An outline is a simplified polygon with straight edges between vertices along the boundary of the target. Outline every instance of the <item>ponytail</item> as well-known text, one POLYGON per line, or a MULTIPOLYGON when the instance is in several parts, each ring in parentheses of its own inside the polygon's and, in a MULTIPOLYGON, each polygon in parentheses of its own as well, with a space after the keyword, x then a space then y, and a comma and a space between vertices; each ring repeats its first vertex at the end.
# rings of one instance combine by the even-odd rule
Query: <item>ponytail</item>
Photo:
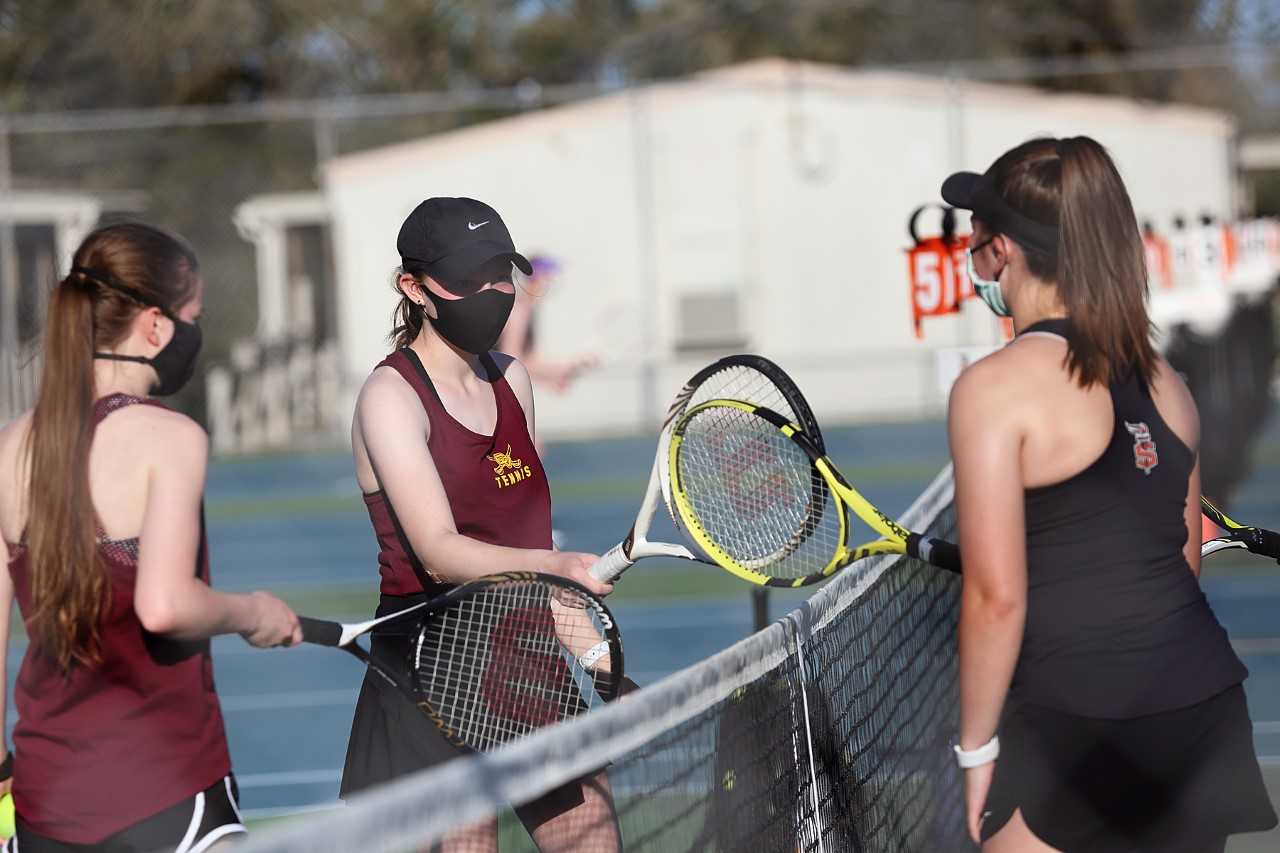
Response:
POLYGON ((94 392, 95 286, 80 273, 71 274, 54 288, 49 305, 42 379, 29 434, 29 503, 28 546, 34 606, 29 622, 41 644, 65 670, 73 660, 92 665, 98 661, 98 624, 109 592, 106 571, 96 553, 97 519, 90 494, 88 469, 94 392))
POLYGON ((1074 326, 1067 366, 1083 385, 1114 381, 1130 369, 1149 385, 1155 370, 1157 356, 1152 341, 1152 326, 1146 310, 1147 274, 1142 240, 1133 207, 1118 171, 1105 149, 1090 137, 1057 140, 1056 147, 1061 163, 1061 198, 1057 280, 1058 290, 1074 326))

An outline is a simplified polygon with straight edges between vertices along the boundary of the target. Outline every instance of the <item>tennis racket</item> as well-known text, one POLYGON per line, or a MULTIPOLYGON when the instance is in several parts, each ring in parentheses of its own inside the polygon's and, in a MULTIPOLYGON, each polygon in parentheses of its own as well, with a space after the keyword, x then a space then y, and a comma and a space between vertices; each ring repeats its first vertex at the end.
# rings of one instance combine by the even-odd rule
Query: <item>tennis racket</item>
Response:
POLYGON ((695 542, 682 528, 680 520, 672 508, 668 477, 669 467, 667 458, 672 427, 691 405, 722 397, 731 397, 766 406, 785 414, 807 431, 818 445, 822 446, 821 432, 809 407, 791 379, 776 364, 759 355, 738 354, 725 357, 701 369, 684 385, 671 404, 659 435, 657 450, 646 490, 634 523, 623 541, 606 552, 591 568, 592 575, 603 582, 612 582, 641 558, 668 557, 714 564, 714 560, 684 544, 650 541, 647 536, 660 502, 691 546, 695 542))
POLYGON ((791 419, 767 407, 731 399, 713 399, 690 408, 672 427, 667 453, 671 499, 683 529, 714 562, 736 575, 760 585, 795 587, 823 580, 856 560, 879 554, 904 554, 959 573, 960 553, 956 545, 908 531, 882 512, 851 486, 819 445, 791 419), (878 538, 854 545, 851 516, 861 520, 878 538))
POLYGON ((513 572, 482 577, 399 612, 357 624, 345 624, 300 616, 304 642, 341 648, 363 662, 412 701, 454 745, 478 751, 489 750, 548 725, 577 716, 616 698, 622 685, 623 652, 614 617, 596 596, 572 581, 544 574, 513 572), (410 640, 407 662, 379 661, 355 641, 360 635, 395 623, 410 640))
POLYGON ((1204 542, 1201 547, 1202 558, 1219 551, 1240 548, 1246 549, 1251 553, 1275 559, 1280 563, 1280 534, 1266 529, 1242 525, 1232 519, 1209 499, 1202 496, 1201 501, 1202 513, 1225 531, 1225 535, 1204 542))

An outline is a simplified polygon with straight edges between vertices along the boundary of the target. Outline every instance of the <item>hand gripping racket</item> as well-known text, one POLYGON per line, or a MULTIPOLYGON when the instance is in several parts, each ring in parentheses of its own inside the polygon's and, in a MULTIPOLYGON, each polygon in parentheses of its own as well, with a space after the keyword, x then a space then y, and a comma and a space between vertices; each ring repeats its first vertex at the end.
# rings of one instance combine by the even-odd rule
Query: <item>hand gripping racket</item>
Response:
POLYGON ((683 529, 679 518, 672 508, 669 481, 668 451, 672 428, 689 407, 711 399, 730 397, 765 406, 781 413, 803 428, 818 446, 823 447, 820 429, 804 398, 786 373, 768 359, 756 355, 739 354, 725 357, 701 369, 683 387, 670 406, 661 431, 648 485, 637 516, 625 539, 605 553, 591 569, 593 576, 604 582, 612 582, 638 560, 649 557, 671 557, 715 564, 713 560, 685 544, 654 542, 646 538, 660 501, 690 546, 695 542, 683 529))
POLYGON ((735 575, 759 584, 793 587, 821 581, 858 559, 879 554, 904 554, 959 573, 960 551, 954 544, 921 536, 900 526, 854 489, 817 444, 789 418, 769 408, 733 399, 714 399, 690 408, 672 427, 667 456, 671 498, 683 528, 712 560, 735 575), (880 537, 855 546, 851 513, 880 537))
POLYGON ((1246 549, 1252 553, 1275 559, 1280 563, 1280 534, 1266 529, 1242 525, 1230 518, 1210 500, 1202 496, 1201 501, 1202 513, 1226 532, 1224 535, 1204 542, 1201 548, 1202 557, 1208 556, 1219 551, 1237 548, 1246 549))
POLYGON ((622 684, 623 656, 619 633, 613 616, 596 596, 572 581, 544 574, 513 572, 481 577, 403 611, 353 625, 300 617, 304 642, 341 648, 365 663, 417 705, 453 745, 485 752, 552 723, 580 715, 617 697, 622 684), (407 661, 380 661, 355 642, 360 635, 392 625, 410 641, 407 661))

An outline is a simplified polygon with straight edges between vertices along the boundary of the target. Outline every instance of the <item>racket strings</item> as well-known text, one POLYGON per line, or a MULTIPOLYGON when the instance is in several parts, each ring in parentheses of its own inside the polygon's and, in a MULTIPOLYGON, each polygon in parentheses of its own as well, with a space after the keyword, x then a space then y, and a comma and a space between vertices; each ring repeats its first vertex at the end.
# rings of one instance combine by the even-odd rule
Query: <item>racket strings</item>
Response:
POLYGON ((730 365, 708 377, 694 390, 684 409, 691 409, 702 403, 715 399, 727 399, 738 400, 765 407, 781 414, 793 423, 799 423, 800 419, 789 400, 771 379, 757 369, 744 365, 730 365))
POLYGON ((597 604, 577 591, 540 580, 505 581, 482 588, 427 618, 413 647, 411 663, 419 691, 445 733, 475 750, 488 750, 553 723, 584 713, 613 695, 615 676, 608 655, 585 669, 578 658, 606 638, 597 604))
POLYGON ((726 556, 743 567, 778 580, 797 580, 825 570, 841 546, 841 506, 834 500, 826 484, 803 449, 767 420, 733 406, 710 406, 687 418, 676 462, 679 486, 701 530, 726 556))

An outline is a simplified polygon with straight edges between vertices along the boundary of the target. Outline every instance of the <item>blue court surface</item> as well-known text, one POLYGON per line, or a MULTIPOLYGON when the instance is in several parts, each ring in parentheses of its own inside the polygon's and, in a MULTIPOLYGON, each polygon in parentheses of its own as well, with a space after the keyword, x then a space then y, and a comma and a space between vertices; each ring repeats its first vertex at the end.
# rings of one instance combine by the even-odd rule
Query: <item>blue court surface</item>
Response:
MULTIPOLYGON (((304 614, 354 621, 369 618, 376 599, 377 574, 374 539, 345 452, 224 460, 214 463, 206 493, 215 587, 233 591, 275 589, 304 614)), ((333 805, 362 666, 347 654, 315 647, 264 651, 253 649, 236 636, 214 642, 216 674, 247 817, 264 818, 333 805)), ((750 586, 712 567, 651 561, 635 567, 609 600, 623 630, 628 672, 643 685, 698 661, 748 634, 751 629, 750 586)), ((554 522, 569 549, 602 552, 626 534, 641 497, 653 456, 652 437, 551 445, 546 462, 554 493, 554 522)), ((1259 751, 1269 776, 1280 777, 1280 567, 1232 551, 1211 561, 1204 573, 1204 587, 1252 673, 1247 684, 1259 751)), ((832 455, 859 488, 892 516, 903 512, 948 460, 944 424, 930 422, 852 427, 831 431, 826 440, 832 455)), ((1280 529, 1280 417, 1274 417, 1254 450, 1254 471, 1230 509, 1239 520, 1280 529)), ((772 593, 771 615, 776 619, 813 591, 772 593)), ((25 647, 18 639, 9 654, 11 679, 25 647)))

